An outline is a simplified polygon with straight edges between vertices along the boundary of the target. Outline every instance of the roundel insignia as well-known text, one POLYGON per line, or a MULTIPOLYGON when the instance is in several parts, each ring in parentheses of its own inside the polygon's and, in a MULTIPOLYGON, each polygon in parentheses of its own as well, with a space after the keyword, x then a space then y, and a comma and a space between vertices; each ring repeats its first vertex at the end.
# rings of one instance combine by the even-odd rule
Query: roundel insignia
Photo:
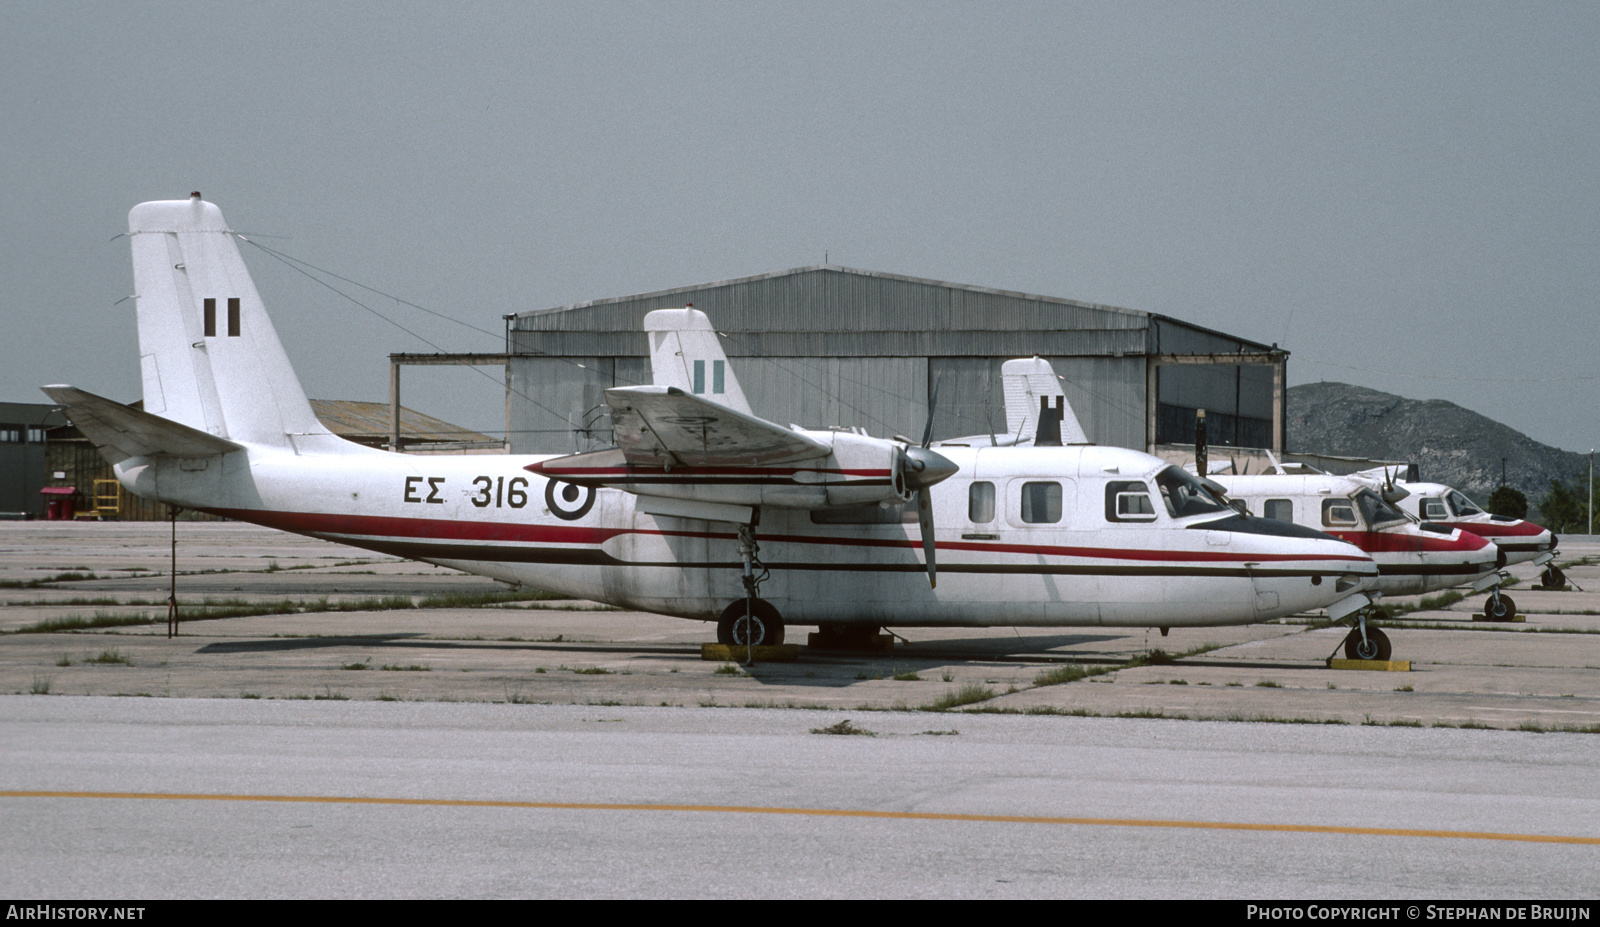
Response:
POLYGON ((591 487, 584 487, 551 479, 547 481, 544 496, 546 504, 551 513, 562 519, 571 521, 583 518, 593 507, 595 499, 595 489, 591 487))

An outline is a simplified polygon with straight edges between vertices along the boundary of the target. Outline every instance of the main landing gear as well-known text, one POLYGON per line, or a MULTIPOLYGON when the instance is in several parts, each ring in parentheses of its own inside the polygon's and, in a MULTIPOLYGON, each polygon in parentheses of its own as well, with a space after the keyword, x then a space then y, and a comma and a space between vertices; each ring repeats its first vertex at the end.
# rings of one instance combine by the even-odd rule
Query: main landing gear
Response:
POLYGON ((743 564, 743 582, 746 593, 745 598, 732 603, 723 612, 718 621, 718 640, 720 644, 744 647, 775 646, 784 643, 784 623, 776 608, 758 596, 759 585, 770 573, 758 558, 759 549, 752 525, 741 525, 739 529, 739 548, 743 564))
POLYGON ((783 643, 785 632, 784 622, 774 606, 762 599, 742 600, 731 603, 719 618, 717 636, 719 644, 739 646, 775 646, 783 643))

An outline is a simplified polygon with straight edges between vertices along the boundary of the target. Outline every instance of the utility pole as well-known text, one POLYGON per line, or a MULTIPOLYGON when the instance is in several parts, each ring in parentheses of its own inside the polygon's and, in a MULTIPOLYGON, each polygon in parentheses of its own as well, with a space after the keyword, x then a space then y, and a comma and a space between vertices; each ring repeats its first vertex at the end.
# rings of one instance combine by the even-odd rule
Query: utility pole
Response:
POLYGON ((1590 454, 1590 472, 1589 495, 1588 518, 1588 534, 1594 535, 1594 459, 1595 449, 1592 448, 1590 454))

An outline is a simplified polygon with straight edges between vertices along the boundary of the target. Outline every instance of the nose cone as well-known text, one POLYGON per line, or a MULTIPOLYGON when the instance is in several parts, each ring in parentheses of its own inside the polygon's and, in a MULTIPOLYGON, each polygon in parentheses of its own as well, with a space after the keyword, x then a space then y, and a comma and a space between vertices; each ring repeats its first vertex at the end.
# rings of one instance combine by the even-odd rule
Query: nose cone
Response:
POLYGON ((906 463, 903 471, 907 488, 914 491, 933 486, 953 475, 960 469, 957 465, 941 455, 926 448, 908 447, 905 451, 906 463))

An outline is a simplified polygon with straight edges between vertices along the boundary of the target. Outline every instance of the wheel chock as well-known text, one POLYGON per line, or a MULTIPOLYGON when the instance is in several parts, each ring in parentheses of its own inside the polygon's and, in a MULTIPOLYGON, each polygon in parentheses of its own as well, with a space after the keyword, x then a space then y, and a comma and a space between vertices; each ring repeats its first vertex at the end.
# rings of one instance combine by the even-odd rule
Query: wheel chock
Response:
POLYGON ((756 646, 752 648, 740 645, 728 645, 712 643, 702 643, 701 659, 707 661, 740 662, 752 657, 757 662, 797 662, 800 648, 798 644, 784 644, 772 646, 756 646))
POLYGON ((807 647, 814 650, 836 652, 887 652, 893 650, 895 639, 892 634, 876 634, 869 637, 845 638, 841 641, 839 637, 813 632, 808 635, 807 647))
POLYGON ((1330 669, 1341 670, 1389 671, 1407 672, 1411 671, 1411 660, 1391 660, 1385 661, 1336 658, 1329 658, 1328 665, 1330 669))

